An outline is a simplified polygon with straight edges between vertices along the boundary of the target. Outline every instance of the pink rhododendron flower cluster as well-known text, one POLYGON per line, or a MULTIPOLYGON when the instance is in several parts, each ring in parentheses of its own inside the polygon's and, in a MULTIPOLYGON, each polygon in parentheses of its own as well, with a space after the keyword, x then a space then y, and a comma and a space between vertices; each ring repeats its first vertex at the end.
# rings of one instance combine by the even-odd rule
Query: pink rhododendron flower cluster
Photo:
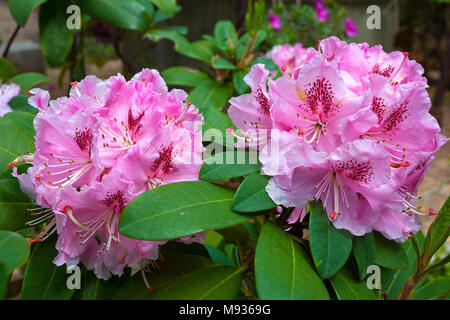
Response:
POLYGON ((11 107, 9 105, 9 101, 10 103, 11 99, 18 95, 20 91, 20 87, 14 83, 1 85, 1 82, 0 84, 0 117, 2 117, 7 113, 12 111, 11 107))
MULTIPOLYGON (((141 241, 128 238, 118 233, 118 221, 123 208, 139 194, 164 184, 180 181, 197 180, 202 161, 201 131, 197 127, 202 124, 203 119, 194 106, 184 102, 188 95, 184 91, 175 89, 169 91, 164 81, 156 70, 144 69, 127 82, 120 74, 103 81, 93 76, 88 76, 78 83, 74 82, 69 96, 50 101, 49 93, 40 89, 31 90, 30 104, 40 110, 34 120, 36 153, 19 157, 12 165, 22 161, 32 164, 26 174, 18 175, 15 167, 14 173, 20 181, 23 190, 35 200, 38 207, 31 210, 37 217, 31 224, 48 221, 47 228, 32 241, 44 240, 55 228, 58 235, 56 247, 58 254, 54 260, 55 264, 72 266, 81 262, 89 269, 93 269, 98 278, 108 279, 112 274, 121 275, 125 267, 143 267, 159 257, 159 246, 165 242, 141 241)), ((202 241, 202 233, 180 239, 187 242, 202 241)))
MULTIPOLYGON (((245 78, 252 92, 231 99, 228 114, 245 139, 260 148, 259 159, 262 164, 262 173, 271 177, 266 190, 275 203, 287 207, 295 207, 293 220, 303 216, 302 210, 311 200, 321 200, 330 219, 337 229, 346 229, 358 237, 376 229, 389 239, 404 241, 410 234, 418 231, 420 226, 417 214, 424 214, 413 204, 417 198, 417 189, 433 159, 433 154, 448 140, 440 132, 438 121, 428 113, 431 105, 427 90, 427 80, 422 75, 424 69, 404 52, 385 53, 380 46, 371 47, 367 44, 347 44, 333 36, 320 42, 319 50, 308 49, 306 57, 300 58, 297 67, 290 67, 297 57, 285 59, 284 75, 275 80, 268 79, 269 73, 261 63, 254 66, 245 78), (268 136, 263 138, 266 129, 268 136)), ((271 53, 278 64, 283 59, 273 53, 282 50, 275 47, 271 53)), ((431 208, 426 214, 436 214, 431 208)))

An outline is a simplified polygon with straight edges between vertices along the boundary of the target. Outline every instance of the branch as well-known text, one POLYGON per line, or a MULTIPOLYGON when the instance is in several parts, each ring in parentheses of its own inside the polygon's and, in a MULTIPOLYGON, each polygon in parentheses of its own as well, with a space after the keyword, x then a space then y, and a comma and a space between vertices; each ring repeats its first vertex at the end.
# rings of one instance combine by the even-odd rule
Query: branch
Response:
POLYGON ((3 58, 6 58, 8 54, 10 48, 14 40, 17 35, 20 28, 20 25, 18 24, 15 29, 13 33, 9 39, 7 45, 3 54, 3 58))

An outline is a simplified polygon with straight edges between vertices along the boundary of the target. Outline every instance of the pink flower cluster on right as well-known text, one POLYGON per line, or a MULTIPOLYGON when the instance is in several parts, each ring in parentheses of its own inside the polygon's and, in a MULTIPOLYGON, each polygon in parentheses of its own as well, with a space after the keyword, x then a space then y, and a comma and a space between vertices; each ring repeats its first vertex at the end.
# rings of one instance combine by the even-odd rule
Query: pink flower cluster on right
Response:
MULTIPOLYGON (((428 86, 421 66, 402 52, 385 53, 380 46, 371 47, 367 44, 345 43, 334 36, 320 42, 319 49, 301 49, 302 54, 286 61, 295 62, 295 66, 278 64, 284 75, 275 80, 269 78, 269 73, 262 64, 254 65, 245 79, 252 92, 231 99, 228 113, 234 124, 245 137, 258 137, 267 130, 267 138, 257 140, 260 149, 259 160, 262 165, 262 173, 272 177, 265 190, 277 205, 296 208, 293 214, 304 217, 298 213, 312 200, 321 200, 332 223, 337 229, 345 229, 358 236, 376 230, 382 233, 386 238, 401 242, 420 229, 418 214, 436 214, 432 208, 424 213, 415 206, 418 186, 422 181, 435 153, 448 139, 440 134, 439 124, 429 112, 432 103, 426 90, 428 86)), ((280 52, 271 52, 274 57, 281 56, 280 52)))

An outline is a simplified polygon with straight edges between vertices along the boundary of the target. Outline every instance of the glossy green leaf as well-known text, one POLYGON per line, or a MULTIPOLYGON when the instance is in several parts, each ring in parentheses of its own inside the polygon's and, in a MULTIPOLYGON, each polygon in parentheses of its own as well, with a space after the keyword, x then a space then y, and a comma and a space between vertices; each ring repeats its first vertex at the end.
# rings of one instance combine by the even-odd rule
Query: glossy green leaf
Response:
POLYGON ((190 255, 184 255, 167 258, 161 265, 159 269, 146 275, 148 281, 152 286, 154 292, 149 291, 144 284, 140 274, 137 274, 120 289, 114 299, 166 299, 170 300, 175 299, 203 300, 216 299, 231 299, 235 298, 239 290, 241 282, 243 270, 227 266, 214 265, 207 259, 203 257, 190 255))
POLYGON ((32 11, 37 7, 48 0, 8 0, 9 9, 11 14, 14 19, 19 25, 23 27, 26 23, 32 11))
POLYGON ((34 114, 37 113, 37 109, 29 104, 28 101, 28 96, 23 95, 19 95, 15 97, 9 102, 10 107, 15 111, 21 111, 30 113, 34 114))
POLYGON ((252 66, 255 64, 260 63, 264 64, 266 69, 272 71, 274 71, 278 69, 278 66, 274 63, 272 59, 265 57, 261 56, 261 57, 254 58, 250 64, 252 66))
POLYGON ((147 30, 150 26, 150 17, 148 11, 148 7, 144 5, 139 1, 131 0, 126 1, 118 0, 98 0, 94 1, 88 0, 79 0, 81 11, 88 14, 97 20, 105 22, 117 27, 125 29, 138 30, 147 30))
POLYGON ((12 78, 12 81, 21 87, 21 92, 22 94, 27 92, 32 88, 42 83, 48 82, 52 79, 45 75, 38 73, 32 72, 28 72, 30 73, 24 73, 17 75, 12 78))
POLYGON ((207 107, 214 107, 218 109, 224 107, 227 102, 231 97, 232 91, 230 87, 222 83, 217 82, 212 80, 207 80, 202 82, 192 90, 188 98, 201 112, 207 107))
POLYGON ((387 268, 396 269, 404 269, 408 268, 408 257, 402 245, 394 241, 387 239, 380 234, 375 232, 374 236, 376 245, 376 257, 375 262, 376 264, 387 268))
POLYGON ((260 165, 258 162, 256 152, 253 156, 248 151, 241 149, 237 150, 229 151, 215 154, 208 158, 203 165, 200 171, 199 177, 201 180, 210 181, 222 180, 236 177, 260 171, 260 165))
POLYGON ((203 245, 199 243, 193 243, 187 244, 182 242, 174 241, 170 241, 160 247, 160 253, 162 257, 166 258, 174 256, 183 255, 195 255, 204 257, 209 258, 209 253, 203 245))
POLYGON ((353 252, 358 268, 360 280, 364 279, 367 273, 366 272, 369 266, 374 264, 376 257, 376 247, 374 237, 372 232, 363 236, 353 236, 353 252))
MULTIPOLYGON (((107 280, 97 278, 93 271, 89 271, 82 267, 82 271, 81 288, 76 290, 71 298, 73 300, 110 300, 116 294, 118 290, 125 282, 129 280, 129 275, 128 273, 130 269, 125 269, 125 274, 120 277, 114 276, 107 280)), ((69 274, 66 276, 70 276, 69 274)))
POLYGON ((314 270, 309 258, 303 249, 290 238, 288 234, 282 231, 272 223, 266 223, 262 229, 257 243, 255 259, 255 276, 258 295, 260 299, 269 300, 303 300, 330 299, 324 284, 314 270))
POLYGON ((11 112, 0 118, 0 176, 6 172, 11 170, 6 166, 20 155, 24 155, 28 152, 34 152, 34 147, 32 143, 34 142, 34 136, 32 123, 34 116, 33 114, 25 112, 11 112))
POLYGON ((332 276, 342 268, 346 262, 352 250, 352 238, 351 234, 344 230, 336 229, 330 221, 325 211, 322 207, 321 202, 311 202, 311 209, 309 230, 310 244, 311 251, 315 265, 320 275, 324 280, 332 276))
MULTIPOLYGON (((383 291, 388 293, 388 298, 392 299, 396 298, 401 289, 403 289, 404 285, 407 280, 412 274, 417 257, 412 245, 411 240, 409 240, 402 244, 402 245, 408 257, 408 269, 394 269, 382 268, 381 274, 382 290, 383 291)), ((425 238, 421 232, 416 234, 416 239, 418 243, 420 248, 422 248, 425 240, 425 238)))
POLYGON ((337 296, 339 300, 378 300, 374 291, 369 289, 365 281, 359 282, 347 268, 343 268, 332 277, 329 279, 337 296))
POLYGON ((10 79, 17 74, 17 70, 12 63, 11 63, 6 59, 2 57, 0 57, 0 80, 1 80, 5 83, 7 83, 9 80, 10 79))
MULTIPOLYGON (((218 53, 219 52, 217 48, 216 48, 214 44, 207 40, 199 40, 192 43, 191 44, 194 55, 190 57, 201 60, 209 65, 211 64, 212 57, 218 53)), ((183 54, 185 53, 181 52, 179 53, 183 54)))
POLYGON ((424 255, 428 255, 430 258, 447 240, 450 234, 450 197, 448 197, 445 203, 441 209, 433 222, 429 228, 427 234, 427 236, 424 247, 424 255))
POLYGON ((22 299, 27 300, 69 300, 76 289, 69 290, 67 286, 67 280, 70 275, 67 271, 65 266, 58 267, 52 263, 57 254, 57 250, 55 248, 55 237, 51 237, 45 241, 39 243, 33 251, 25 272, 21 295, 22 299))
POLYGON ((214 36, 216 43, 220 50, 225 51, 233 49, 237 47, 237 34, 234 25, 231 21, 220 21, 216 23, 214 30, 214 36))
POLYGON ((7 275, 11 273, 25 262, 28 256, 29 252, 29 246, 26 240, 22 236, 17 233, 9 231, 0 230, 0 263, 4 269, 4 273, 7 275))
POLYGON ((0 264, 0 300, 3 300, 5 297, 6 296, 7 288, 9 280, 9 276, 7 275, 5 266, 1 263, 0 264))
POLYGON ((212 66, 216 69, 234 70, 238 68, 232 63, 226 59, 219 57, 218 57, 212 60, 212 66))
POLYGON ((7 230, 16 231, 25 228, 25 223, 31 219, 30 213, 26 209, 34 207, 29 198, 24 194, 22 192, 20 188, 19 183, 16 179, 0 179, 0 230, 7 230))
POLYGON ((177 12, 177 7, 176 0, 151 0, 156 6, 170 18, 171 17, 177 12))
POLYGON ((243 79, 247 73, 248 72, 242 71, 238 71, 233 73, 233 83, 236 90, 239 94, 243 94, 246 93, 249 87, 248 86, 243 79))
POLYGON ((218 230, 216 231, 220 234, 227 240, 232 243, 237 244, 235 245, 243 244, 247 241, 249 237, 249 233, 246 228, 243 224, 242 224, 235 226, 218 230))
POLYGON ((266 191, 266 187, 270 177, 260 175, 259 173, 254 173, 246 177, 243 181, 236 192, 233 203, 232 207, 234 211, 239 212, 253 212, 270 209, 275 207, 276 205, 268 195, 266 191))
POLYGON ((231 149, 234 149, 234 137, 228 132, 228 128, 233 127, 230 119, 227 115, 213 107, 206 107, 203 112, 204 121, 203 130, 203 141, 209 141, 217 143, 217 144, 226 146, 231 149))
POLYGON ((202 181, 192 181, 168 184, 146 192, 138 196, 128 204, 121 215, 119 223, 119 231, 125 235, 134 238, 144 240, 164 240, 173 239, 203 231, 229 227, 247 221, 249 217, 231 212, 231 204, 234 192, 228 189, 202 181))
POLYGON ((218 264, 230 266, 234 266, 234 265, 233 261, 228 258, 227 255, 217 248, 211 245, 207 244, 204 245, 208 252, 212 262, 215 264, 218 264))
POLYGON ((51 67, 59 67, 65 62, 68 55, 71 50, 74 39, 74 32, 68 28, 66 24, 68 15, 66 13, 67 6, 70 6, 71 2, 67 0, 62 0, 54 1, 55 0, 44 3, 41 7, 39 13, 39 19, 40 43, 41 49, 46 60, 51 67))
POLYGON ((415 290, 415 293, 412 299, 415 300, 426 300, 440 298, 438 299, 443 299, 447 298, 450 293, 450 277, 439 277, 432 280, 421 287, 415 290))
POLYGON ((178 85, 191 87, 195 86, 199 83, 210 78, 207 74, 202 71, 194 69, 183 67, 171 67, 162 72, 162 76, 167 84, 172 85, 178 85))

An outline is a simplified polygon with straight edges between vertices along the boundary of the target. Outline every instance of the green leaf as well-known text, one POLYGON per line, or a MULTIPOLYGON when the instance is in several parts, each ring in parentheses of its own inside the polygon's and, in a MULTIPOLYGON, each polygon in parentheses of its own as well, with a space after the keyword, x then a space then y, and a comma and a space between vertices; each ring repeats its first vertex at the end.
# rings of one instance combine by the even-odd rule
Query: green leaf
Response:
POLYGON ((214 265, 207 259, 203 257, 190 255, 182 255, 168 258, 163 262, 160 268, 152 273, 147 275, 148 282, 153 286, 155 292, 150 292, 145 286, 140 274, 135 275, 131 280, 126 282, 120 289, 114 299, 158 299, 162 300, 183 299, 195 300, 226 299, 234 299, 239 291, 241 282, 243 269, 238 269, 227 266, 214 265))
POLYGON ((206 181, 214 181, 237 177, 260 171, 260 165, 258 162, 256 152, 251 159, 251 155, 247 150, 239 149, 230 151, 226 151, 221 153, 217 153, 208 158, 203 165, 200 171, 199 178, 206 181))
POLYGON ((29 252, 29 246, 26 240, 20 235, 14 232, 0 230, 0 264, 3 266, 5 275, 8 275, 25 262, 28 256, 29 252))
POLYGON ((213 107, 204 108, 203 115, 204 119, 203 132, 203 141, 213 141, 218 144, 226 146, 231 149, 234 149, 234 137, 228 132, 228 128, 232 127, 232 123, 230 119, 227 115, 213 107))
POLYGON ((154 289, 153 294, 146 286, 140 273, 135 275, 121 286, 117 293, 113 297, 113 299, 128 300, 135 300, 152 299, 157 298, 159 291, 179 281, 184 277, 188 276, 193 272, 211 266, 211 262, 206 258, 194 255, 179 255, 165 258, 158 269, 146 274, 148 282, 154 289))
POLYGON ((23 95, 19 95, 15 97, 9 102, 10 107, 15 111, 21 111, 31 113, 33 114, 37 112, 37 109, 29 104, 28 101, 28 96, 23 95))
POLYGON ((329 279, 339 300, 377 300, 375 293, 367 287, 366 281, 358 282, 347 268, 343 268, 337 273, 329 279))
POLYGON ((192 87, 201 82, 205 80, 210 80, 211 78, 205 73, 199 70, 183 67, 172 67, 167 69, 162 72, 162 76, 168 85, 178 85, 192 87))
POLYGON ((143 240, 168 240, 204 231, 229 227, 247 221, 249 217, 231 212, 231 204, 234 193, 228 189, 202 181, 193 181, 189 182, 181 182, 164 185, 141 194, 129 203, 121 215, 119 222, 119 231, 126 236, 143 240))
POLYGON ((302 248, 291 239, 288 234, 282 231, 272 223, 266 223, 261 230, 256 249, 255 262, 255 276, 258 295, 260 299, 269 300, 290 300, 295 299, 299 300, 330 299, 324 284, 314 270, 309 258, 302 248))
POLYGON ((208 252, 213 263, 218 264, 230 266, 234 266, 234 265, 233 261, 228 258, 222 251, 212 245, 206 244, 204 245, 208 252))
POLYGON ((310 202, 311 209, 309 230, 310 244, 311 251, 315 265, 320 275, 324 280, 332 276, 342 268, 346 262, 352 250, 352 237, 347 231, 336 229, 330 221, 320 201, 318 202, 310 202))
POLYGON ((33 114, 25 112, 11 112, 0 118, 0 176, 11 170, 6 166, 20 155, 24 155, 28 152, 34 152, 34 147, 32 143, 34 142, 34 134, 32 134, 32 123, 34 116, 33 114), (24 125, 25 121, 26 120, 27 125, 24 125))
POLYGON ((233 83, 236 90, 239 94, 243 94, 246 93, 249 87, 248 86, 243 79, 247 73, 246 71, 240 71, 233 73, 233 83))
POLYGON ((195 243, 186 244, 182 242, 174 241, 170 241, 160 247, 160 253, 163 258, 181 255, 196 255, 205 257, 209 258, 208 252, 202 244, 193 242, 195 243))
MULTIPOLYGON (((190 56, 195 59, 201 60, 210 66, 212 57, 218 53, 218 51, 214 44, 207 40, 199 40, 197 41, 196 41, 191 44, 194 55, 190 56)), ((179 53, 183 54, 185 53, 181 52, 179 53)))
POLYGON ((13 64, 12 64, 6 59, 2 57, 0 57, 0 80, 2 80, 4 82, 8 82, 9 80, 10 79, 17 74, 17 70, 14 66, 13 64))
POLYGON ((26 23, 32 11, 38 6, 47 1, 48 0, 8 0, 9 9, 11 14, 14 19, 19 25, 23 27, 26 23))
POLYGON ((427 300, 435 298, 445 299, 450 292, 450 277, 439 277, 432 280, 416 290, 414 295, 412 299, 415 300, 427 300))
POLYGON ((447 240, 450 234, 450 197, 448 197, 445 203, 441 209, 433 222, 430 226, 428 230, 424 248, 423 254, 431 257, 447 240))
POLYGON ((31 219, 30 213, 26 210, 34 206, 26 195, 21 192, 18 180, 16 179, 2 179, 0 182, 0 230, 5 230, 16 231, 25 228, 25 223, 31 219))
POLYGON ((363 236, 357 236, 353 237, 353 252, 358 268, 360 280, 364 279, 367 275, 366 271, 369 266, 374 264, 376 257, 376 247, 374 237, 372 232, 363 236))
MULTIPOLYGON (((412 274, 414 268, 414 264, 417 258, 410 239, 404 243, 402 245, 408 257, 408 269, 393 269, 383 268, 381 273, 382 289, 383 291, 388 293, 388 298, 393 299, 397 296, 401 289, 403 289, 404 285, 407 280, 412 274)), ((425 238, 421 232, 416 233, 416 238, 418 242, 420 247, 423 247, 424 242, 425 238)))
POLYGON ((237 48, 237 34, 234 26, 231 21, 220 21, 216 23, 214 30, 214 36, 216 43, 220 50, 226 51, 237 48))
POLYGON ((90 0, 79 0, 81 11, 88 14, 94 18, 112 25, 123 29, 140 30, 147 30, 150 26, 150 18, 147 6, 143 5, 140 1, 130 0, 126 1, 118 0, 98 0, 94 1, 90 0))
POLYGON ((67 287, 67 279, 71 275, 67 273, 65 266, 58 267, 51 261, 57 256, 57 251, 55 248, 55 241, 56 237, 52 237, 39 243, 33 251, 25 272, 21 295, 21 298, 25 300, 69 300, 76 289, 70 290, 67 287))
POLYGON ((31 72, 29 73, 25 73, 17 75, 12 78, 12 81, 21 87, 21 92, 22 94, 27 92, 32 88, 42 83, 48 82, 52 79, 45 75, 38 73, 31 72))
POLYGON ((170 18, 177 12, 177 7, 176 0, 151 0, 160 10, 170 18))
POLYGON ((217 232, 223 236, 228 241, 237 245, 243 244, 247 241, 249 237, 249 233, 246 228, 243 224, 241 224, 236 226, 228 228, 217 230, 217 232))
POLYGON ((253 173, 244 179, 244 180, 239 187, 235 195, 232 207, 234 211, 239 212, 253 212, 265 210, 270 209, 276 207, 276 205, 268 195, 266 191, 266 187, 270 177, 260 175, 259 173, 253 173))
POLYGON ((380 234, 375 232, 374 236, 376 245, 376 256, 375 263, 379 265, 387 268, 396 269, 404 269, 408 268, 408 257, 402 245, 394 241, 387 239, 380 234))
MULTIPOLYGON (((125 270, 125 274, 120 277, 113 277, 107 280, 107 281, 97 278, 93 271, 89 271, 82 267, 81 289, 75 291, 75 292, 71 298, 73 300, 108 300, 112 299, 113 295, 117 293, 119 287, 129 279, 129 276, 125 270)), ((71 276, 68 273, 67 276, 71 276)))
POLYGON ((9 276, 7 275, 5 266, 1 263, 0 264, 0 300, 3 300, 5 297, 7 292, 7 288, 9 280, 9 276))
POLYGON ((71 50, 74 39, 74 32, 68 29, 66 23, 67 18, 66 9, 71 3, 67 0, 60 0, 56 1, 50 1, 43 4, 40 9, 39 14, 39 19, 40 43, 41 49, 46 60, 51 67, 59 67, 65 62, 68 55, 71 50))
POLYGON ((227 102, 232 95, 232 91, 230 87, 222 83, 217 82, 212 80, 206 80, 202 82, 192 90, 188 98, 188 100, 194 104, 201 112, 207 107, 214 107, 218 109, 224 107, 227 102))
POLYGON ((212 65, 215 69, 219 69, 234 70, 238 68, 232 63, 226 59, 225 59, 221 57, 217 57, 212 60, 212 65))
POLYGON ((255 64, 260 63, 264 64, 266 69, 270 71, 274 71, 278 69, 278 66, 274 63, 272 59, 262 56, 254 58, 250 64, 250 66, 253 66, 255 64))

